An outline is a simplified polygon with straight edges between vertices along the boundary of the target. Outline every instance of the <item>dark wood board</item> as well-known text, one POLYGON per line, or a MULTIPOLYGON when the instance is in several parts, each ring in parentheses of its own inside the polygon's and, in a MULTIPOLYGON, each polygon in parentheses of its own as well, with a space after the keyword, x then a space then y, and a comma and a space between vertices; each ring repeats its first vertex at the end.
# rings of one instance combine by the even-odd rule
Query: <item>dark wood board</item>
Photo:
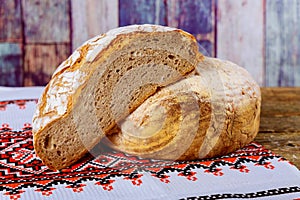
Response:
POLYGON ((262 102, 261 121, 260 130, 255 140, 256 141, 276 153, 284 157, 293 163, 300 169, 300 87, 297 88, 262 88, 262 102))

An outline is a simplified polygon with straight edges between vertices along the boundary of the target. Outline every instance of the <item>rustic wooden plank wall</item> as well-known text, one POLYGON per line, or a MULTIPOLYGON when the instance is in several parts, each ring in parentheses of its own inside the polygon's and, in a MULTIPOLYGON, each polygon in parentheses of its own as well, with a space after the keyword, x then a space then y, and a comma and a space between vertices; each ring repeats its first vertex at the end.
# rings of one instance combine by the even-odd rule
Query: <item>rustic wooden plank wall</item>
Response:
POLYGON ((22 0, 22 5, 24 24, 24 32, 26 43, 66 43, 70 42, 70 33, 69 4, 69 0, 54 0, 48 1, 26 0, 22 0))
POLYGON ((84 42, 89 39, 99 34, 104 33, 113 28, 118 27, 119 14, 118 9, 118 0, 85 0, 87 1, 79 0, 71 0, 71 10, 72 32, 72 49, 73 51, 78 47, 84 42))
POLYGON ((70 4, 69 0, 54 0, 48 1, 26 0, 22 0, 22 9, 24 25, 24 39, 25 37, 24 46, 25 44, 24 53, 24 85, 45 85, 60 62, 67 58, 70 53, 70 19, 69 15, 70 11, 70 4))
POLYGON ((24 67, 24 83, 26 86, 39 85, 46 85, 49 80, 51 76, 59 64, 69 56, 70 50, 70 44, 39 44, 35 43, 33 44, 26 44, 25 48, 24 67))
POLYGON ((300 0, 208 0, 82 0, 0 0, 0 85, 12 86, 33 85, 45 85, 49 80, 50 76, 58 65, 75 49, 88 39, 115 27, 124 25, 149 23, 165 25, 180 28, 194 34, 199 43, 200 51, 206 55, 215 56, 233 61, 247 69, 261 86, 300 86, 300 0))
POLYGON ((21 13, 21 5, 20 0, 10 1, 4 1, 2 0, 0 3, 0 42, 22 42, 22 32, 21 13))
POLYGON ((219 0, 217 8, 217 57, 224 59, 230 60, 247 69, 260 85, 264 85, 265 68, 264 67, 264 0, 238 0, 240 1, 232 0, 219 0))
POLYGON ((266 73, 266 86, 300 86, 300 0, 291 0, 287 1, 281 0, 267 0, 266 3, 266 73))
POLYGON ((0 85, 15 86, 21 86, 23 83, 22 60, 23 53, 22 50, 22 45, 23 39, 22 32, 23 26, 22 28, 21 13, 21 5, 20 0, 13 1, 1 1, 0 6, 0 85))
POLYGON ((184 30, 194 35, 198 42, 200 47, 200 51, 205 55, 210 56, 215 56, 215 31, 214 27, 215 23, 214 13, 215 7, 215 1, 213 0, 167 0, 167 14, 168 12, 167 21, 167 25, 179 28, 184 30))

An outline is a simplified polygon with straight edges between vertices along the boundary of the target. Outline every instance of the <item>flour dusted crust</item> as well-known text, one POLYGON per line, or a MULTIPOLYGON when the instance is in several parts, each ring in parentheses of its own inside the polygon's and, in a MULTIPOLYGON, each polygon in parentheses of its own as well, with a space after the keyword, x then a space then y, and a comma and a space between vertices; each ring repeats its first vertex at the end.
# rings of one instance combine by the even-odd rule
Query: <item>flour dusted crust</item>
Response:
POLYGON ((197 42, 193 36, 181 30, 157 25, 134 25, 115 29, 91 39, 78 48, 70 57, 57 68, 39 100, 33 119, 33 125, 34 147, 37 154, 50 169, 61 169, 70 165, 79 159, 99 142, 110 129, 114 127, 116 122, 125 117, 156 91, 159 87, 163 87, 180 79, 193 72, 197 64, 203 57, 198 51, 197 42), (138 80, 138 73, 131 77, 129 72, 137 72, 146 71, 142 80, 149 80, 148 84, 136 88, 132 87, 128 92, 118 81, 122 76, 138 80), (126 105, 122 105, 122 99, 128 99, 128 95, 134 96, 126 105), (120 98, 116 98, 116 94, 121 94, 120 98), (151 79, 151 77, 159 77, 159 79, 151 79), (152 68, 159 71, 151 71, 152 68))
POLYGON ((199 63, 197 70, 197 74, 186 78, 164 88, 149 98, 124 120, 119 126, 112 130, 113 133, 107 137, 105 142, 115 149, 139 156, 158 159, 181 160, 189 160, 207 158, 224 155, 242 147, 251 142, 257 134, 259 128, 261 96, 259 87, 246 70, 231 62, 207 57, 204 61, 199 63))

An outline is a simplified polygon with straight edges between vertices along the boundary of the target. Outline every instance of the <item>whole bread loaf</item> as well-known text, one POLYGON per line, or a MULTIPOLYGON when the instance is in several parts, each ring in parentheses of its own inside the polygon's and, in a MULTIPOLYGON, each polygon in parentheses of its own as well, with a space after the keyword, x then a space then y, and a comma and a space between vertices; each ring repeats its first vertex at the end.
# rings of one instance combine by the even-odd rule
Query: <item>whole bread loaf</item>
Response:
POLYGON ((223 155, 234 151, 244 146, 252 141, 256 135, 258 131, 260 119, 260 108, 261 100, 259 87, 248 73, 242 68, 231 62, 206 57, 204 61, 199 63, 195 74, 163 88, 148 99, 113 129, 111 134, 104 139, 104 142, 114 148, 128 153, 147 158, 177 160, 189 160, 207 158, 223 155))
POLYGON ((64 62, 56 70, 39 100, 33 119, 33 132, 35 152, 50 169, 61 169, 71 165, 82 157, 91 149, 121 121, 158 90, 163 87, 176 82, 194 72, 196 67, 203 57, 198 51, 197 42, 193 36, 181 30, 157 25, 134 25, 115 29, 91 39, 80 47, 64 62))

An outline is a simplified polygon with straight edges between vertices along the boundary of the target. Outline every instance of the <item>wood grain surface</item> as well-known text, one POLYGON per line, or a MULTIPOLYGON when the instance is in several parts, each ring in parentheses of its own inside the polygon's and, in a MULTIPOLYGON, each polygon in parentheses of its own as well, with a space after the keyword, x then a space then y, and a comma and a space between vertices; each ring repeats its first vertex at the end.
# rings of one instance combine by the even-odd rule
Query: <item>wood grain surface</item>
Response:
POLYGON ((24 70, 25 70, 24 75, 24 81, 26 86, 41 85, 46 85, 50 79, 51 76, 59 64, 63 61, 68 57, 70 53, 69 44, 33 44, 31 45, 26 45, 25 49, 24 70))
POLYGON ((24 27, 25 43, 61 43, 70 42, 70 20, 69 13, 70 11, 69 0, 49 0, 45 1, 29 0, 22 0, 23 15, 24 27))
POLYGON ((5 0, 1 0, 0 5, 0 42, 22 42, 22 32, 21 13, 21 5, 20 0, 9 1, 5 0))
POLYGON ((300 16, 300 0, 291 0, 287 1, 283 0, 267 0, 266 9, 266 86, 293 86, 300 85, 300 16))
POLYGON ((262 86, 264 85, 264 73, 265 69, 264 64, 264 1, 262 0, 255 1, 251 0, 242 0, 238 1, 234 0, 219 0, 217 7, 217 52, 216 56, 220 58, 230 60, 247 69, 257 82, 262 86))
POLYGON ((113 28, 118 27, 118 19, 119 21, 118 13, 119 15, 118 8, 118 0, 84 0, 86 1, 78 0, 71 0, 71 10, 72 32, 72 49, 73 51, 78 47, 84 42, 89 39, 99 34, 104 33, 113 28))
POLYGON ((284 157, 296 165, 300 170, 300 87, 296 88, 262 88, 262 105, 261 120, 260 129, 259 133, 255 139, 258 142, 274 152, 284 157))

